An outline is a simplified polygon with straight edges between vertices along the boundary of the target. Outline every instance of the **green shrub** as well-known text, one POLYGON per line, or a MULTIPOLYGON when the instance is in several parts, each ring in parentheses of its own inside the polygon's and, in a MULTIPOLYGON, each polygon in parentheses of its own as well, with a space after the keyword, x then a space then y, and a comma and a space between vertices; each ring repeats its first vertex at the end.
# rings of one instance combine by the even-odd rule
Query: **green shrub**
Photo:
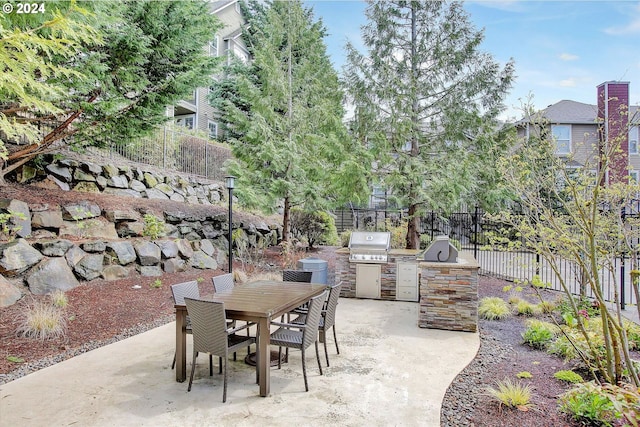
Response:
POLYGON ((519 315, 528 316, 532 316, 538 313, 536 305, 532 304, 525 300, 520 300, 516 305, 516 310, 519 315))
POLYGON ((166 231, 166 225, 164 221, 154 215, 150 214, 146 214, 143 216, 144 224, 143 231, 143 235, 155 240, 164 235, 166 231))
POLYGON ((524 343, 533 348, 542 349, 556 336, 557 330, 556 326, 548 322, 541 321, 536 319, 532 319, 527 322, 527 329, 522 334, 524 343))
POLYGON ((486 297, 481 299, 479 304, 478 311, 481 318, 489 320, 498 320, 503 319, 507 317, 511 314, 509 307, 505 301, 501 298, 497 297, 486 297))
POLYGON ((491 387, 487 389, 487 393, 498 400, 500 404, 512 408, 516 408, 522 410, 527 410, 531 405, 530 399, 531 397, 531 388, 527 385, 523 385, 518 382, 513 382, 507 378, 505 380, 496 382, 496 388, 491 387))
POLYGON ((623 326, 626 332, 629 345, 629 349, 634 350, 640 350, 640 325, 626 319, 623 319, 623 326))
POLYGON ((348 247, 351 235, 351 230, 344 230, 340 235, 340 245, 343 247, 348 247))
POLYGON ((49 302, 39 301, 28 307, 20 314, 18 327, 16 333, 21 336, 39 339, 42 340, 59 338, 64 336, 66 332, 66 322, 63 311, 49 302))
POLYGON ((545 314, 549 314, 555 311, 556 307, 556 304, 550 301, 541 301, 541 302, 537 304, 537 307, 540 312, 545 314))
POLYGON ((533 287, 540 289, 544 289, 551 288, 551 283, 542 281, 540 276, 538 275, 534 275, 531 280, 530 283, 533 287))
POLYGON ((584 382, 584 379, 577 373, 571 370, 562 370, 555 373, 554 374, 554 378, 563 381, 570 383, 574 383, 575 384, 584 382))
POLYGON ((521 378, 529 379, 533 377, 533 376, 530 372, 526 371, 521 371, 523 372, 518 372, 516 375, 516 377, 521 378))
POLYGON ((309 212, 295 208, 290 210, 290 225, 291 231, 294 237, 300 240, 306 240, 310 248, 313 248, 314 244, 338 245, 339 241, 335 221, 332 215, 325 211, 319 211, 309 212))
POLYGON ((561 411, 570 415, 576 420, 586 425, 612 426, 622 425, 626 426, 637 425, 640 414, 640 396, 637 388, 630 386, 618 386, 610 384, 599 385, 593 382, 579 384, 559 397, 559 407, 561 411))
MULTIPOLYGON (((594 301, 586 297, 581 297, 575 296, 572 297, 575 304, 579 313, 583 313, 588 318, 600 316, 600 311, 596 301, 594 301)), ((568 313, 574 316, 578 314, 573 312, 569 299, 566 297, 561 299, 557 306, 562 316, 568 313)))

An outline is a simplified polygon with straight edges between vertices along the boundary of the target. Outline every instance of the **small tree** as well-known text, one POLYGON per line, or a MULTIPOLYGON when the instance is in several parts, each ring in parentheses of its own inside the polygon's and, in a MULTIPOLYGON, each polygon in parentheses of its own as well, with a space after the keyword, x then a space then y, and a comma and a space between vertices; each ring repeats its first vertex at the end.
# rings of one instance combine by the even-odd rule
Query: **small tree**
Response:
MULTIPOLYGON (((596 378, 616 385, 626 375, 636 386, 640 385, 637 368, 630 357, 627 334, 622 324, 619 296, 616 289, 614 305, 610 306, 604 298, 601 272, 605 271, 614 277, 619 273, 614 261, 624 252, 635 260, 639 249, 630 244, 640 238, 640 227, 637 219, 624 218, 624 213, 640 191, 638 183, 617 183, 604 186, 607 170, 623 154, 620 148, 621 139, 611 139, 599 149, 594 148, 591 155, 582 166, 569 168, 567 163, 574 161, 572 157, 562 158, 555 154, 555 143, 542 132, 522 142, 514 154, 504 158, 500 165, 504 177, 518 197, 521 214, 500 213, 499 219, 515 227, 522 236, 527 247, 541 256, 554 272, 568 299, 582 335, 588 344, 590 357, 582 356, 596 378), (606 358, 602 357, 587 333, 582 318, 578 313, 577 300, 571 293, 571 287, 560 270, 567 260, 573 265, 583 293, 593 296, 600 307, 606 358)), ((545 124, 531 123, 530 129, 545 128, 545 124)))
POLYGON ((307 212, 300 209, 292 209, 290 222, 292 233, 297 239, 306 238, 310 250, 315 243, 323 244, 321 243, 335 244, 338 240, 337 231, 333 217, 328 212, 322 211, 307 212))

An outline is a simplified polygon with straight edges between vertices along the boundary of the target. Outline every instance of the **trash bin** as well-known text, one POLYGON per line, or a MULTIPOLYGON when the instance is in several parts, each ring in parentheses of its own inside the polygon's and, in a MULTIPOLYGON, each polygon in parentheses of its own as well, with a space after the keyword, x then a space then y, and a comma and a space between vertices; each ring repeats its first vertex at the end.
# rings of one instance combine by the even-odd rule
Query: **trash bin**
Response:
POLYGON ((327 278, 328 262, 324 260, 318 258, 312 257, 307 257, 309 258, 300 259, 297 264, 297 269, 304 271, 312 271, 312 277, 311 282, 314 283, 327 284, 327 278))

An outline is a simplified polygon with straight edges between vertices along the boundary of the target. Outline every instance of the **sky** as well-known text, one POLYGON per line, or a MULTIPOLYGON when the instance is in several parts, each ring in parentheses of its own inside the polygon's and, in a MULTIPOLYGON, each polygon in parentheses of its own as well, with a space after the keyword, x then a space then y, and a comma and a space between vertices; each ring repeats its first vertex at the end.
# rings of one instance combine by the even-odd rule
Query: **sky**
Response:
MULTIPOLYGON (((632 105, 640 105, 640 0, 565 1, 555 0, 540 1, 520 0, 480 0, 465 2, 465 8, 473 25, 478 29, 484 29, 485 40, 481 46, 482 51, 490 53, 499 63, 504 64, 512 58, 515 62, 515 82, 505 101, 506 110, 500 117, 506 120, 521 117, 521 105, 529 99, 537 110, 565 99, 596 105, 596 87, 606 81, 630 81, 630 101, 632 105)), ((325 39, 328 54, 339 72, 345 61, 344 47, 347 40, 363 52, 359 28, 367 22, 364 13, 366 3, 356 0, 305 0, 305 6, 313 8, 315 18, 321 18, 330 35, 325 39)))

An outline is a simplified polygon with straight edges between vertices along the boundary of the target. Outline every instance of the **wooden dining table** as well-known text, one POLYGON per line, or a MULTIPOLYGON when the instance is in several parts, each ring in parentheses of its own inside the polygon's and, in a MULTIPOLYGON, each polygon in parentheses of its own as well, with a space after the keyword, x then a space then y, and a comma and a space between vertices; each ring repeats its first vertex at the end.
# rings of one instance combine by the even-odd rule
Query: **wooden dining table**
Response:
MULTIPOLYGON (((326 290, 326 284, 320 284, 266 280, 261 280, 238 285, 230 290, 216 293, 206 299, 224 303, 227 319, 255 322, 258 326, 257 331, 257 364, 260 392, 260 396, 268 396, 270 392, 270 321, 275 319, 301 305, 326 290)), ((186 319, 187 311, 185 305, 175 305, 176 313, 176 381, 184 382, 186 378, 186 319)))

